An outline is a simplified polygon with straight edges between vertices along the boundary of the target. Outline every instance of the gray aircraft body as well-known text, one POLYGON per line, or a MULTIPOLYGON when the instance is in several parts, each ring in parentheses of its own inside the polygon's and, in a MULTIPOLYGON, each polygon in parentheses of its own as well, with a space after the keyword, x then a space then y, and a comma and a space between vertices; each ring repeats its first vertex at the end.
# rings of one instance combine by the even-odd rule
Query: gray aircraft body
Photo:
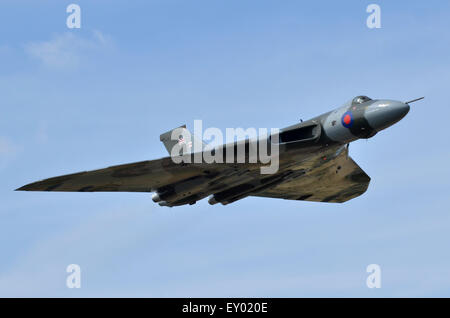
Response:
MULTIPOLYGON (((171 156, 160 159, 121 165, 51 178, 26 185, 16 190, 33 191, 119 192, 155 192, 152 200, 163 206, 177 206, 194 203, 209 196, 209 204, 221 203, 225 205, 249 196, 252 196, 323 202, 344 202, 363 194, 368 188, 370 178, 348 155, 348 143, 362 138, 366 139, 401 120, 410 110, 409 103, 423 98, 407 102, 391 100, 373 100, 365 96, 358 96, 337 109, 280 130, 277 141, 272 140, 270 136, 266 138, 266 143, 277 142, 279 146, 279 167, 277 172, 269 175, 260 173, 261 163, 209 163, 203 162, 175 163, 171 156)), ((238 142, 220 146, 224 157, 231 149, 236 156, 238 142)), ((171 130, 160 137, 170 153, 171 142, 167 137, 171 130)), ((249 156, 248 140, 246 140, 245 157, 249 156)), ((195 153, 188 155, 193 157, 195 153)))

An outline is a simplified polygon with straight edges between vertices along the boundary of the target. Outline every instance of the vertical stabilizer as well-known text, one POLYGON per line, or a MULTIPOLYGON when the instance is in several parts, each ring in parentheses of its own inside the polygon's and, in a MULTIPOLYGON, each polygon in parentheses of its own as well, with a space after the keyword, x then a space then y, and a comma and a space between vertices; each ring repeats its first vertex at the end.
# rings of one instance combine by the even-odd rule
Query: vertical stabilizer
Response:
POLYGON ((201 139, 190 133, 191 132, 187 129, 185 124, 181 126, 173 129, 160 135, 160 141, 162 141, 166 149, 171 156, 172 154, 172 150, 175 146, 178 153, 179 149, 179 153, 176 154, 187 153, 192 153, 194 149, 194 145, 197 141, 201 146, 202 151, 206 145, 201 139))

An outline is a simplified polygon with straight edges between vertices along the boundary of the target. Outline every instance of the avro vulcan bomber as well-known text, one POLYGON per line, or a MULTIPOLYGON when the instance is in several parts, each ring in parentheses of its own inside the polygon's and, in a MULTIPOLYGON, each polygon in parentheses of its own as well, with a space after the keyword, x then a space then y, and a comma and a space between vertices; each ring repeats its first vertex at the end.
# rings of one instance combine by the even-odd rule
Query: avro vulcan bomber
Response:
MULTIPOLYGON (((226 205, 249 196, 277 198, 292 200, 341 203, 362 195, 367 189, 371 178, 349 157, 349 143, 359 139, 367 139, 401 120, 410 110, 409 104, 424 97, 407 102, 381 99, 371 99, 365 96, 358 96, 338 108, 316 117, 279 130, 276 137, 269 133, 264 140, 266 148, 277 145, 277 170, 269 174, 261 173, 261 167, 268 164, 252 160, 212 162, 194 159, 207 157, 205 152, 219 154, 225 158, 237 158, 239 142, 226 143, 211 150, 200 140, 201 147, 179 155, 192 160, 174 160, 179 154, 173 154, 172 148, 182 140, 182 136, 174 138, 173 129, 159 137, 171 155, 160 159, 120 165, 51 178, 26 185, 16 190, 29 191, 123 192, 154 192, 152 200, 160 205, 169 207, 193 204, 202 199, 209 197, 209 203, 226 205)), ((247 139, 239 143, 245 146, 244 157, 249 160, 251 146, 251 140, 247 139)))

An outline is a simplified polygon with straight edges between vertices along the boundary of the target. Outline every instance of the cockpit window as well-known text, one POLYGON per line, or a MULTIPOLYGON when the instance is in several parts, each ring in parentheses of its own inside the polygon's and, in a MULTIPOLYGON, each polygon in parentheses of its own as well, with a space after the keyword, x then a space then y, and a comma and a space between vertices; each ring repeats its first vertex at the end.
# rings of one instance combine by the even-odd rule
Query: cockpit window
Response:
POLYGON ((358 96, 354 98, 352 102, 354 104, 361 104, 371 100, 369 97, 365 96, 358 96))

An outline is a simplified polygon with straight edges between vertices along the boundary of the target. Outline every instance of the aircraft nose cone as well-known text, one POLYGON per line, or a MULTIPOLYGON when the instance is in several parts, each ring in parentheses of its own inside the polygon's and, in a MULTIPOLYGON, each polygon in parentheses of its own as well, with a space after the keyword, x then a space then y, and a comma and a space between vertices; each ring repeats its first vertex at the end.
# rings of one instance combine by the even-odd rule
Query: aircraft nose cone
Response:
POLYGON ((409 112, 410 108, 408 104, 398 101, 384 100, 386 101, 380 101, 369 106, 365 112, 365 116, 370 126, 377 131, 384 129, 394 124, 399 121, 409 112))

